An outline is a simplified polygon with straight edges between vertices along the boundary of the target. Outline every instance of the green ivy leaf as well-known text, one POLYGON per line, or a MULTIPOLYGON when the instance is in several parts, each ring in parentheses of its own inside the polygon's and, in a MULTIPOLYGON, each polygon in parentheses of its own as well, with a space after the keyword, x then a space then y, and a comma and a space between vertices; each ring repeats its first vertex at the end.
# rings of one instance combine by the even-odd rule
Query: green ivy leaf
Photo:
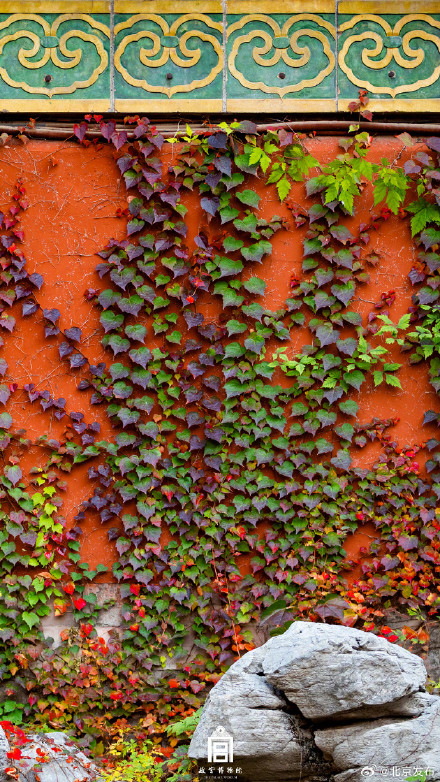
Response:
POLYGON ((346 471, 350 468, 351 464, 351 457, 349 451, 345 449, 339 449, 336 456, 330 459, 332 465, 340 469, 346 471))
POLYGON ((315 442, 316 447, 319 455, 326 453, 332 452, 333 450, 333 445, 329 441, 324 438, 318 438, 315 442))
POLYGON ((225 345, 225 358, 238 357, 242 356, 245 351, 242 345, 237 342, 233 342, 225 345))
POLYGON ((257 219, 254 213, 250 213, 245 218, 241 219, 234 219, 234 225, 237 229, 245 232, 254 233, 257 227, 257 219))
POLYGON ((344 373, 343 377, 346 382, 353 387, 359 392, 360 387, 365 380, 365 375, 358 370, 355 370, 351 372, 344 373))
POLYGON ((0 428, 2 429, 6 429, 6 430, 11 428, 13 421, 12 416, 7 412, 4 412, 0 413, 0 428))
POLYGON ((115 313, 109 309, 103 311, 100 316, 100 321, 104 329, 105 333, 119 328, 123 324, 124 320, 124 315, 115 313))
POLYGON ((384 377, 382 372, 377 370, 373 372, 373 378, 375 387, 376 386, 380 385, 383 381, 384 377))
POLYGON ((354 429, 352 425, 348 423, 345 423, 340 426, 335 427, 335 432, 337 436, 345 440, 351 441, 354 435, 354 429))
POLYGON ((239 306, 244 302, 244 297, 236 293, 227 283, 223 282, 217 282, 214 287, 214 293, 222 295, 223 299, 223 307, 234 306, 239 306))
POLYGON ((259 295, 264 295, 265 290, 266 288, 266 284, 263 280, 258 277, 252 277, 247 280, 243 282, 243 286, 246 290, 252 294, 259 295))
POLYGON ((356 416, 357 412, 358 412, 359 406, 354 400, 349 399, 339 403, 339 409, 345 414, 351 416, 356 416))
POLYGON ((239 210, 236 209, 228 205, 220 209, 219 212, 221 220, 222 225, 233 220, 235 225, 235 218, 237 218, 239 214, 239 210))
POLYGON ((283 177, 277 182, 276 186, 279 198, 282 203, 290 192, 291 188, 291 184, 287 178, 283 177))
POLYGON ((228 336, 231 336, 235 334, 239 334, 245 332, 247 329, 246 323, 242 323, 235 319, 227 320, 226 327, 228 332, 228 336))
POLYGON ((385 374, 385 380, 387 384, 393 387, 396 387, 400 389, 402 388, 399 380, 396 376, 389 374, 385 374))
POLYGON ((244 204, 253 208, 258 208, 260 197, 254 190, 246 189, 242 191, 237 191, 235 194, 238 199, 244 204))
POLYGON ((232 236, 228 236, 224 238, 223 243, 224 250, 227 252, 233 252, 239 250, 243 247, 244 243, 243 241, 232 236))
POLYGON ((219 262, 218 267, 220 271, 221 277, 234 276, 240 273, 243 269, 243 263, 238 260, 234 260, 230 258, 222 257, 219 262))
POLYGON ((40 624, 40 619, 37 613, 24 611, 21 615, 22 619, 28 627, 30 629, 35 626, 40 624))
POLYGON ((172 343, 176 344, 180 344, 182 337, 182 333, 177 330, 173 330, 171 333, 166 335, 166 340, 172 343))
POLYGON ((272 250, 272 246, 270 242, 265 240, 262 240, 248 247, 244 247, 241 252, 242 257, 249 261, 260 262, 265 255, 269 254, 272 250))

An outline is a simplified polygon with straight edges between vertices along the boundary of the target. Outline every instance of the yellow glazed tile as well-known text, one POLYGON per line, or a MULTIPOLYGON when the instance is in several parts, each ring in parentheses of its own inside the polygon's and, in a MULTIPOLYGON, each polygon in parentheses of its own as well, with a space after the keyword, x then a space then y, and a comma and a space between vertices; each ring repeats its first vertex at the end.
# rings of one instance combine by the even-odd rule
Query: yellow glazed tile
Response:
POLYGON ((0 14, 34 14, 43 13, 47 14, 52 13, 85 13, 89 14, 106 13, 110 13, 110 2, 103 0, 18 0, 0 0, 0 14))
POLYGON ((188 13, 222 13, 223 9, 221 0, 177 0, 159 0, 155 3, 150 0, 115 0, 114 10, 116 14, 178 14, 182 15, 188 13))
POLYGON ((336 111, 336 101, 329 99, 318 99, 314 100, 296 99, 248 99, 244 98, 242 99, 231 99, 227 100, 227 111, 235 113, 246 112, 252 111, 257 113, 280 112, 284 112, 289 111, 306 113, 321 112, 328 113, 336 111))
POLYGON ((383 15, 396 14, 403 16, 410 13, 416 14, 431 13, 440 13, 440 2, 417 2, 417 0, 390 0, 385 2, 384 0, 341 0, 338 4, 338 14, 352 14, 379 13, 383 15))
POLYGON ((115 111, 120 112, 139 113, 141 112, 152 113, 150 112, 171 114, 177 112, 193 112, 197 113, 218 112, 222 112, 222 100, 218 99, 204 99, 188 98, 166 99, 122 99, 115 100, 115 111))
POLYGON ((335 13, 335 0, 285 0, 282 2, 275 2, 272 0, 228 0, 227 5, 227 14, 235 14, 266 13, 272 15, 279 13, 283 14, 300 13, 335 13))
POLYGON ((0 115, 18 112, 59 112, 72 113, 76 112, 83 113, 93 111, 106 112, 110 111, 110 98, 97 100, 83 99, 32 99, 23 99, 0 99, 0 115))
MULTIPOLYGON (((373 112, 402 112, 417 113, 440 112, 440 99, 416 99, 385 99, 383 100, 374 98, 369 100, 368 109, 373 112)), ((338 100, 338 111, 348 111, 350 100, 338 100)))

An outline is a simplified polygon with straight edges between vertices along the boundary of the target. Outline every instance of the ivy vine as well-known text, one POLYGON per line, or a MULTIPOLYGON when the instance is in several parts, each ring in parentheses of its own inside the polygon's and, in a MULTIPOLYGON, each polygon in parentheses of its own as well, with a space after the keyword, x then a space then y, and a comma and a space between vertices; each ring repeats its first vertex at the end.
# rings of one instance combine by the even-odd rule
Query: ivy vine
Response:
MULTIPOLYGON (((107 361, 92 366, 82 351, 82 331, 75 327, 62 331, 58 309, 42 309, 37 299, 43 277, 27 272, 20 216, 28 204, 21 180, 8 215, 1 215, 0 327, 13 333, 15 321, 9 310, 20 301, 22 316, 43 324, 45 337, 58 345, 59 356, 70 372, 81 370, 78 386, 84 408, 103 407, 114 436, 100 440, 100 425, 30 383, 20 390, 1 358, 0 442, 4 461, 0 479, 2 528, 0 534, 1 605, 0 612, 1 672, 12 704, 20 689, 28 694, 27 719, 57 728, 69 726, 93 738, 95 751, 102 751, 102 742, 130 724, 159 742, 172 719, 188 717, 198 708, 207 688, 238 655, 253 647, 258 627, 282 628, 296 617, 354 625, 403 641, 386 626, 386 611, 393 607, 435 620, 440 611, 440 439, 402 447, 392 438, 393 419, 359 423, 357 394, 372 384, 399 389, 400 354, 413 363, 428 362, 431 387, 440 392, 440 195, 438 191, 440 140, 433 138, 407 162, 369 162, 370 135, 361 132, 340 141, 341 154, 323 166, 308 152, 306 137, 280 129, 259 135, 251 121, 228 124, 166 141, 146 118, 127 118, 127 131, 118 131, 114 121, 90 116, 73 129, 79 142, 88 146, 88 124, 100 125, 103 142, 111 143, 128 193, 126 237, 103 248, 87 298, 99 312, 107 361), (415 292, 408 313, 396 321, 392 316, 393 291, 384 294, 365 322, 355 308, 359 289, 369 281, 369 266, 381 261, 368 250, 369 235, 393 214, 410 223, 419 258, 409 276, 415 292), (81 525, 88 514, 98 514, 117 553, 112 575, 121 587, 124 628, 105 642, 94 628, 102 606, 85 584, 106 568, 89 569, 80 554, 81 525), (272 312, 264 304, 265 283, 257 269, 271 254, 274 235, 302 229, 303 271, 292 276, 283 307, 272 312), (17 389, 48 415, 69 419, 71 435, 62 440, 39 437, 42 463, 24 475, 19 462, 31 443, 5 408, 17 389), (86 461, 92 488, 71 526, 61 515, 65 476, 86 461), (63 633, 63 644, 54 651, 43 637, 40 624, 52 604, 60 618, 71 605, 77 625, 63 633), (361 578, 346 580, 354 564, 344 548, 347 538, 369 521, 378 535, 361 557, 361 578), (261 216, 255 182, 263 178, 289 207, 291 219, 261 216), (187 241, 186 192, 198 194, 204 225, 192 242, 187 241), (367 183, 373 183, 372 223, 354 227, 353 217, 367 183), (372 468, 354 467, 353 454, 374 440, 381 454, 372 468), (311 206, 295 204, 291 192, 302 181, 311 206), (173 143, 173 161, 164 165, 163 146, 173 143), (292 348, 299 333, 308 335, 301 351, 292 348), (206 304, 214 300, 217 314, 207 316, 206 304)), ((439 422, 439 412, 426 411, 425 422, 439 422)))

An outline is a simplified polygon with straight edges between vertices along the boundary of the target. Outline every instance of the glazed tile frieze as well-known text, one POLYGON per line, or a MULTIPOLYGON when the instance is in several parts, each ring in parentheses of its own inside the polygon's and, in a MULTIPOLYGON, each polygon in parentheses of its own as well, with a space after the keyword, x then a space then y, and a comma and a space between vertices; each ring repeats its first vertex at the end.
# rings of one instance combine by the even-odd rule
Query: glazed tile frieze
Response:
POLYGON ((156 112, 297 112, 310 113, 345 111, 362 89, 368 91, 372 111, 438 111, 440 107, 440 3, 352 0, 286 0, 282 3, 275 0, 174 0, 23 0, 19 3, 0 0, 0 108, 2 112, 79 112, 83 111, 156 112))

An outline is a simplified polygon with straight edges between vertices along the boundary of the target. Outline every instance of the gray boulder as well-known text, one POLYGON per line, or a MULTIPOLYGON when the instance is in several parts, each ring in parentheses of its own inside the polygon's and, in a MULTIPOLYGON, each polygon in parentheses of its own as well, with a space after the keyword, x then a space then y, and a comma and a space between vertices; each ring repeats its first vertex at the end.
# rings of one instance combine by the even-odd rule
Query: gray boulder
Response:
MULTIPOLYGON (((390 774, 393 768, 398 769, 394 775, 405 779, 404 772, 409 768, 408 776, 418 768, 431 768, 430 782, 440 781, 440 699, 423 691, 427 673, 420 658, 386 640, 351 628, 296 621, 283 636, 274 637, 261 647, 250 652, 233 665, 209 694, 188 753, 199 761, 199 767, 207 766, 208 744, 220 727, 220 737, 232 737, 234 765, 241 768, 243 782, 354 782, 390 774)), ((212 766, 221 763, 211 756, 212 766)))
POLYGON ((99 782, 100 778, 96 765, 70 740, 69 736, 61 732, 28 735, 30 741, 21 747, 22 757, 17 760, 9 760, 6 753, 11 749, 6 736, 0 727, 0 782, 6 782, 12 778, 4 774, 4 769, 10 766, 14 766, 18 773, 19 782, 49 782, 99 782), (44 755, 39 754, 37 750, 44 755))
POLYGON ((326 757, 332 760, 336 770, 346 772, 334 776, 335 782, 356 782, 365 779, 362 769, 366 767, 377 769, 377 777, 385 775, 380 773, 380 768, 389 770, 387 776, 391 777, 393 768, 410 769, 413 775, 415 769, 430 769, 429 782, 440 782, 440 698, 423 693, 424 709, 417 718, 396 720, 382 719, 332 728, 315 732, 315 741, 326 757))
POLYGON ((353 716, 376 717, 388 713, 388 709, 394 702, 419 690, 426 682, 426 670, 421 659, 406 650, 372 634, 346 627, 302 622, 295 622, 283 636, 271 639, 265 646, 263 669, 266 680, 283 691, 287 698, 297 706, 304 716, 315 721, 353 716))
POLYGON ((234 764, 245 765, 246 776, 254 782, 270 782, 274 771, 274 754, 277 759, 276 764, 277 780, 281 781, 294 779, 313 780, 326 779, 321 774, 321 752, 317 753, 310 729, 292 712, 283 694, 266 681, 261 672, 260 650, 255 650, 247 654, 226 673, 208 696, 198 727, 191 743, 190 755, 203 762, 207 757, 208 740, 219 726, 226 734, 233 737, 233 748, 234 764))
POLYGON ((3 728, 0 727, 0 782, 10 782, 10 778, 4 773, 4 769, 10 765, 10 761, 7 757, 7 753, 10 749, 9 743, 3 728))

